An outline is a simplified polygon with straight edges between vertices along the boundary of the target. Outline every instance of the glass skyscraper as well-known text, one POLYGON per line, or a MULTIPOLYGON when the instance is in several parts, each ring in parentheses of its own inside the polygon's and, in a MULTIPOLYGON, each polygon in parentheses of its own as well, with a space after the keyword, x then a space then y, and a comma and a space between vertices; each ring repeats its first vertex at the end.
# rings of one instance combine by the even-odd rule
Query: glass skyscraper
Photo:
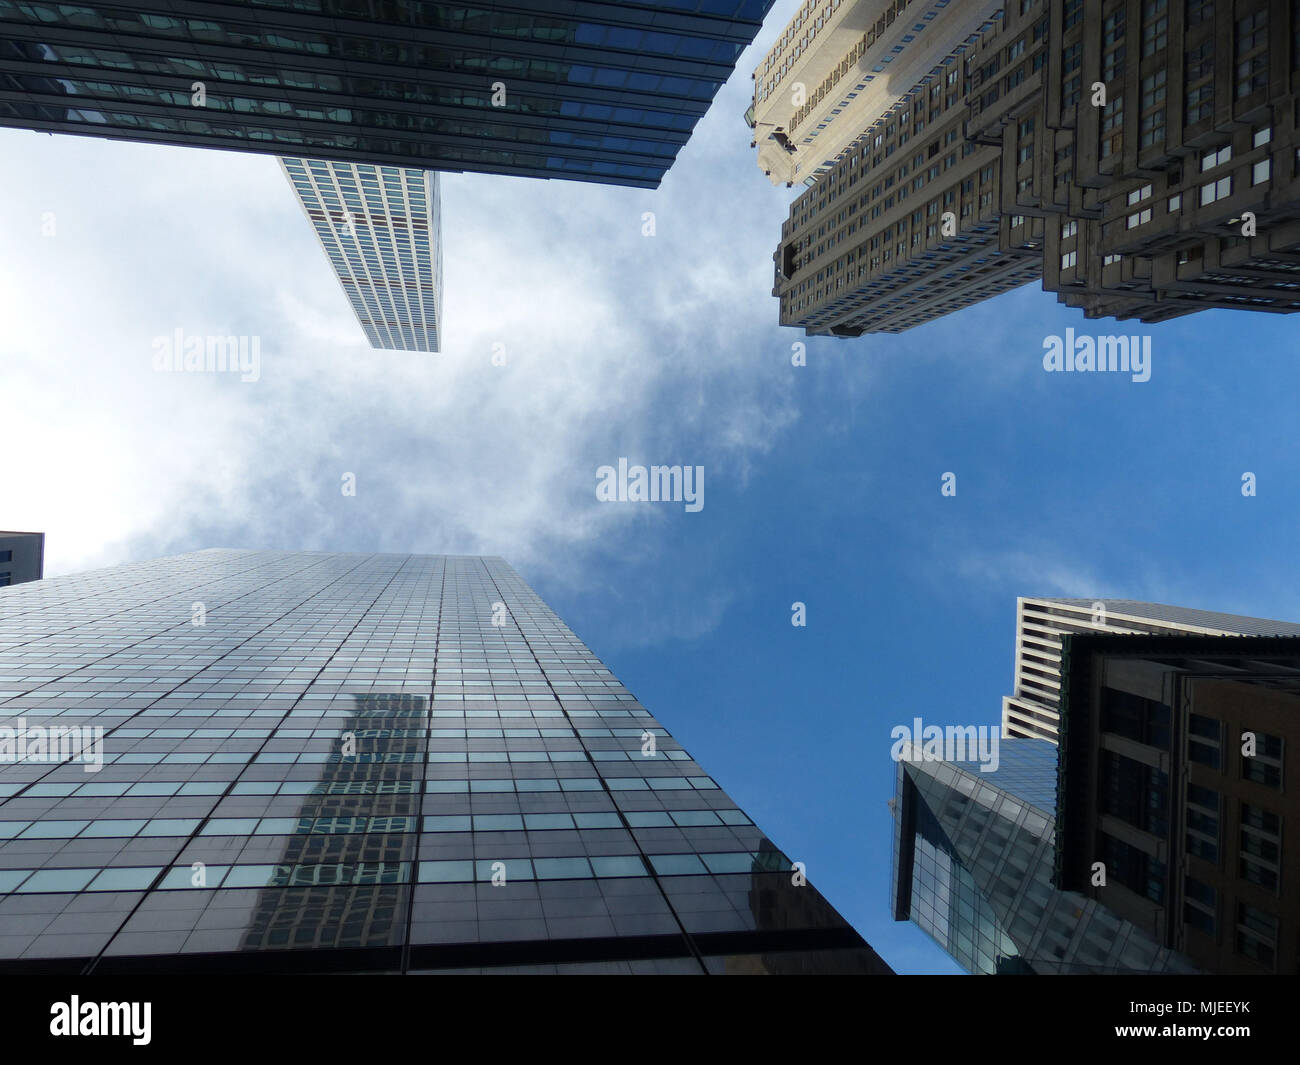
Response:
POLYGON ((113 4, 89 0, 73 5, 33 0, 0 0, 0 126, 445 171, 478 171, 655 188, 759 28, 772 0, 531 0, 527 4, 482 0, 472 6, 414 0, 282 0, 113 4))
POLYGON ((391 350, 438 352, 442 317, 442 252, 438 174, 429 171, 282 157, 281 164, 372 348, 391 350))
POLYGON ((895 920, 912 920, 970 974, 1070 974, 1196 972, 1195 966, 1136 925, 1079 892, 1058 890, 1054 885, 1056 819, 1057 747, 1050 742, 1034 739, 1002 739, 997 770, 984 773, 977 761, 899 761, 896 799, 891 900, 895 920))
POLYGON ((499 558, 210 550, 27 584, 0 592, 0 972, 162 972, 890 972, 877 955, 539 597, 499 558))

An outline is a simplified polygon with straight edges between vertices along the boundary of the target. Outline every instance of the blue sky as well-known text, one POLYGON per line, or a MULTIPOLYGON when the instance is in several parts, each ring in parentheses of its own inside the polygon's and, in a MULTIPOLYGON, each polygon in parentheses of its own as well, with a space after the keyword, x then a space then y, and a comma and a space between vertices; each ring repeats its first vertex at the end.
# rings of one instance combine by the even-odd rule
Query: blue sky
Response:
POLYGON ((0 131, 0 354, 6 470, 0 526, 46 530, 49 575, 206 547, 502 554, 519 571, 900 972, 955 972, 953 964, 916 927, 888 919, 890 727, 907 722, 994 724, 1011 683, 1017 594, 1129 597, 1288 620, 1300 619, 1294 569, 1300 474, 1295 438, 1298 371, 1294 324, 1270 315, 1214 311, 1154 327, 1088 321, 1031 286, 901 335, 831 342, 777 327, 771 258, 793 190, 773 189, 755 167, 743 120, 751 69, 796 5, 781 2, 657 192, 473 175, 444 177, 445 347, 439 356, 371 351, 273 158, 0 131), (179 329, 261 337, 261 380, 153 372, 151 338, 179 329), (1043 338, 1065 330, 1150 334, 1152 379, 1043 372, 1043 338), (596 502, 596 468, 618 461, 704 466, 705 508, 596 502), (790 626, 792 602, 807 603, 807 628, 790 626), (793 343, 808 343, 807 366, 791 366, 793 343), (1243 472, 1257 474, 1258 496, 1242 497, 1243 472), (940 495, 941 475, 957 474, 957 496, 940 495), (357 475, 355 499, 338 490, 344 472, 357 475), (655 236, 642 236, 642 212, 655 212, 655 236), (506 366, 491 365, 494 343, 505 344, 506 366))

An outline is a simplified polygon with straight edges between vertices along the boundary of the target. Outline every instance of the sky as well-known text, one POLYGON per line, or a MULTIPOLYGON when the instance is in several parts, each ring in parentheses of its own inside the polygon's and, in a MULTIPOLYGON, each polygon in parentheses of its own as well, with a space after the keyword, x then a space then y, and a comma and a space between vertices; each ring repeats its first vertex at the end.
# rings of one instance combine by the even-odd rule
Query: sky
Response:
POLYGON ((45 530, 47 577, 208 547, 502 555, 900 973, 956 973, 956 965, 911 922, 893 922, 888 911, 892 727, 912 722, 994 725, 1011 684, 1018 594, 1129 598, 1300 621, 1295 544, 1300 502, 1295 325, 1277 315, 1213 310, 1158 326, 1086 320, 1034 284, 896 336, 814 339, 778 325, 771 260, 794 190, 772 187, 757 168, 744 121, 752 70, 798 4, 781 0, 657 191, 473 174, 443 175, 444 341, 440 355, 371 350, 275 158, 0 129, 0 528, 45 530), (1044 372, 1044 339, 1065 332, 1151 336, 1152 376, 1044 372), (261 377, 154 371, 153 337, 184 333, 258 336, 261 377), (619 462, 703 466, 705 505, 598 501, 596 469, 619 462), (794 602, 806 605, 806 627, 791 625, 794 602), (806 365, 791 364, 795 343, 806 344, 806 365))

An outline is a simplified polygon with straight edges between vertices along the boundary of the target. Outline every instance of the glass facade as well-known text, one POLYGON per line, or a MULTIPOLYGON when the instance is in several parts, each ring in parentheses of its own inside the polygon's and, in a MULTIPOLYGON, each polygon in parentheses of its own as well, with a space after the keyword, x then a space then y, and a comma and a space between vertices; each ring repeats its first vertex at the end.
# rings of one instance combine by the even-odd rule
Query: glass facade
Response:
POLYGON ((811 885, 799 884, 790 862, 507 564, 498 558, 210 550, 34 583, 0 592, 0 972, 331 971, 890 972, 887 966, 811 885), (56 750, 57 731, 94 739, 56 750))
POLYGON ((1195 966, 1133 924, 1077 892, 1059 891, 1054 885, 1056 778, 1057 747, 1048 741, 1003 738, 998 769, 984 774, 976 762, 899 762, 892 891, 895 919, 914 921, 968 972, 976 974, 1071 974, 1139 972, 1196 972, 1195 966))
POLYGON ((648 0, 636 3, 554 0, 527 3, 480 2, 467 5, 405 0, 256 0, 244 3, 220 2, 113 4, 0 1, 0 125, 446 171, 477 171, 655 187, 758 29, 772 0, 648 0))
POLYGON ((379 349, 438 352, 442 314, 442 254, 438 174, 427 171, 284 157, 280 162, 371 345, 379 349))

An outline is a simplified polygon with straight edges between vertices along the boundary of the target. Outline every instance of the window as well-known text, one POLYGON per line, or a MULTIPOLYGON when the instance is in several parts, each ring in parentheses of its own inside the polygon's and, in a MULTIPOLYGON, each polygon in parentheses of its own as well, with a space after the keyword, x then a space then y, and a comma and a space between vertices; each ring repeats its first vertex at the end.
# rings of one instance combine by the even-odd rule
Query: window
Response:
POLYGON ((1240 831, 1239 872, 1243 879, 1274 892, 1278 892, 1281 864, 1281 848, 1280 819, 1276 813, 1258 806, 1242 803, 1240 831))
POLYGON ((1186 789, 1186 846, 1187 852, 1214 864, 1218 863, 1220 823, 1220 797, 1218 791, 1188 782, 1186 789))
POLYGON ((1061 256, 1061 270, 1073 269, 1076 265, 1077 261, 1077 252, 1071 251, 1061 256))
POLYGON ((1213 17, 1214 13, 1214 0, 1187 0, 1186 19, 1186 26, 1190 27, 1198 25, 1202 22, 1213 17))
POLYGON ((1266 89, 1268 80, 1268 58, 1267 25, 1268 11, 1264 9, 1238 20, 1236 28, 1236 96, 1240 98, 1266 89))
POLYGON ((0 563, 8 563, 12 561, 12 550, 7 549, 0 552, 0 563))
POLYGON ((1238 903, 1236 948, 1238 953, 1256 960, 1267 966, 1272 967, 1275 958, 1278 923, 1276 916, 1256 907, 1243 903, 1238 903))
POLYGON ((1269 181, 1271 177, 1271 159, 1265 159, 1253 164, 1251 173, 1252 179, 1252 186, 1260 184, 1269 181))
POLYGON ((1166 96, 1166 69, 1162 69, 1144 78, 1142 82, 1142 109, 1148 109, 1164 101, 1166 96))
POLYGON ((1142 10, 1142 56, 1147 57, 1162 49, 1166 48, 1168 43, 1168 29, 1167 0, 1145 0, 1142 10))
POLYGON ((1255 754, 1251 756, 1242 755, 1242 777, 1246 779, 1276 790, 1281 790, 1283 777, 1282 766, 1283 744, 1282 738, 1265 733, 1255 731, 1255 754))
POLYGON ((1271 141, 1271 127, 1264 127, 1253 132, 1252 147, 1257 148, 1263 146, 1271 141))
POLYGON ((1184 919, 1185 923, 1211 936, 1215 934, 1217 910, 1217 893, 1215 888, 1187 875, 1184 879, 1184 919))
POLYGON ((1188 50, 1185 55, 1185 92, 1186 124, 1191 125, 1212 116, 1214 95, 1213 90, 1214 40, 1210 37, 1200 45, 1188 50))
POLYGON ((1101 831, 1100 842, 1101 859, 1105 864, 1109 878, 1123 885, 1136 893, 1161 905, 1165 901, 1167 866, 1157 858, 1101 831))
POLYGON ((1104 159, 1122 151, 1123 143, 1123 136, 1122 132, 1124 103, 1122 94, 1117 94, 1108 101, 1103 110, 1101 126, 1100 157, 1104 159))
POLYGON ((1222 724, 1216 719, 1189 712, 1188 735, 1188 759, 1215 769, 1221 768, 1222 724))
POLYGON ((1217 182, 1209 182, 1201 187, 1200 202, 1202 206, 1211 204, 1232 194, 1232 177, 1220 178, 1217 182))
POLYGON ((1151 208, 1146 208, 1141 211, 1128 215, 1126 219, 1126 229, 1132 229, 1147 223, 1152 219, 1152 212, 1151 208))
POLYGON ((1176 194, 1168 198, 1167 209, 1169 213, 1173 213, 1177 211, 1181 208, 1181 194, 1176 194))
POLYGON ((1132 826, 1162 838, 1168 835, 1169 823, 1168 813, 1169 781, 1166 772, 1111 751, 1105 751, 1101 763, 1100 800, 1102 811, 1119 819, 1132 826))
POLYGON ((1147 199, 1152 195, 1153 187, 1150 183, 1131 191, 1128 195, 1127 202, 1130 207, 1147 199))
POLYGON ((1170 726, 1171 712, 1167 705, 1109 687, 1103 687, 1101 711, 1102 718, 1101 727, 1103 731, 1112 732, 1144 744, 1168 750, 1171 740, 1170 726))
POLYGON ((1140 124, 1140 147, 1150 147, 1164 142, 1166 135, 1165 109, 1163 107, 1142 116, 1140 124))
POLYGON ((1108 83, 1123 76, 1126 47, 1124 43, 1125 29, 1125 9, 1121 8, 1105 17, 1103 28, 1103 45, 1102 80, 1108 83))
POLYGON ((1231 145, 1226 145, 1216 149, 1202 153, 1200 169, 1202 173, 1228 162, 1232 157, 1231 145))
POLYGON ((1073 237, 1077 234, 1078 226, 1077 220, 1071 220, 1061 224, 1061 237, 1063 240, 1073 237))

